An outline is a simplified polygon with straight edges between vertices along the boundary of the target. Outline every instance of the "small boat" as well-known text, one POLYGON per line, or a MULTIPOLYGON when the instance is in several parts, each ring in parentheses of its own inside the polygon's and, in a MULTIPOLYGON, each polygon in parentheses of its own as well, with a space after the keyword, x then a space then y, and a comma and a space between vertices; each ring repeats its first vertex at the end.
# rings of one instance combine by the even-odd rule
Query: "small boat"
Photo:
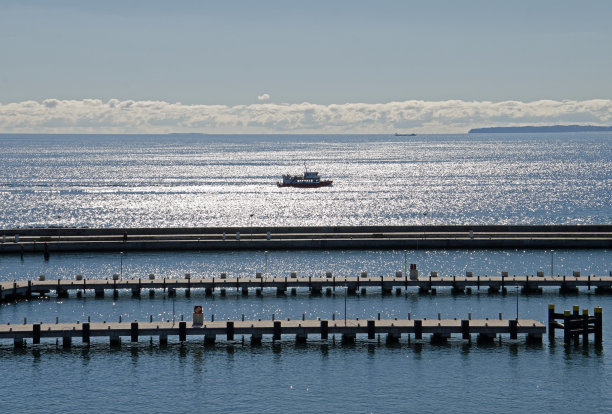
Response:
POLYGON ((277 182, 277 187, 286 187, 309 188, 316 188, 328 186, 331 186, 333 182, 332 180, 321 180, 318 172, 308 171, 305 166, 305 171, 303 175, 291 175, 287 174, 282 176, 282 182, 277 182))
POLYGON ((394 135, 399 137, 400 136, 416 136, 416 134, 415 133, 405 134, 401 134, 396 132, 394 135))

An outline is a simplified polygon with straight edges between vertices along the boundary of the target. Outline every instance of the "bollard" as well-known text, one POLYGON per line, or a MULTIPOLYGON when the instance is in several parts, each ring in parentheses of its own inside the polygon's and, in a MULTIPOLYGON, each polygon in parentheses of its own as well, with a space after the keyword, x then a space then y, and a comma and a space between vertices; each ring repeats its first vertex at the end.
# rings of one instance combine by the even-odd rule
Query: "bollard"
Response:
POLYGON ((39 275, 39 281, 45 281, 46 278, 45 275, 39 275))
POLYGON ((76 275, 76 280, 79 281, 83 280, 83 276, 81 274, 77 274, 79 275, 76 275))

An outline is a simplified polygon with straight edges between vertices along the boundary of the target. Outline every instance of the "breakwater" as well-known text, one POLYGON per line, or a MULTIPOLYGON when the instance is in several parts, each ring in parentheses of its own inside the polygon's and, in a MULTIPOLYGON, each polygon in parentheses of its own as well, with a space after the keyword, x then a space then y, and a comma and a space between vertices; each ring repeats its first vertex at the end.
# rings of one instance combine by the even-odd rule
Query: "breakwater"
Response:
POLYGON ((271 289, 281 296, 289 292, 294 296, 298 288, 307 289, 312 295, 331 294, 338 289, 346 290, 348 294, 366 294, 366 289, 379 289, 383 294, 392 294, 394 288, 398 295, 413 288, 422 294, 436 294, 436 288, 442 287, 451 288, 452 294, 471 294, 473 289, 486 289, 489 294, 506 293, 508 289, 520 289, 523 294, 534 294, 541 293, 543 287, 558 288, 560 293, 578 293, 580 287, 599 293, 612 293, 612 276, 596 276, 592 275, 580 276, 577 271, 573 276, 510 276, 504 271, 501 276, 450 276, 440 277, 436 275, 415 276, 414 270, 412 278, 397 271, 396 276, 368 276, 365 272, 356 277, 333 276, 329 271, 325 277, 300 277, 294 272, 288 277, 263 277, 259 274, 252 278, 228 277, 224 274, 219 277, 193 278, 188 274, 183 278, 172 279, 156 278, 153 274, 147 279, 138 278, 124 279, 115 274, 112 279, 85 279, 79 274, 76 280, 57 279, 53 280, 29 280, 6 282, 0 283, 0 300, 4 301, 43 296, 52 291, 59 297, 66 297, 71 293, 81 295, 87 291, 93 291, 96 297, 104 297, 106 292, 116 295, 122 290, 131 291, 133 296, 139 297, 144 290, 153 296, 158 288, 171 295, 175 295, 179 289, 188 294, 193 290, 202 289, 209 296, 217 292, 224 296, 228 290, 236 290, 244 296, 254 293, 259 297, 264 289, 271 289))
POLYGON ((296 250, 339 249, 444 249, 467 248, 508 248, 537 249, 554 248, 577 249, 612 248, 612 225, 465 225, 461 226, 347 226, 325 227, 230 227, 170 228, 40 228, 0 229, 0 254, 41 253, 46 255, 56 252, 201 250, 296 250))

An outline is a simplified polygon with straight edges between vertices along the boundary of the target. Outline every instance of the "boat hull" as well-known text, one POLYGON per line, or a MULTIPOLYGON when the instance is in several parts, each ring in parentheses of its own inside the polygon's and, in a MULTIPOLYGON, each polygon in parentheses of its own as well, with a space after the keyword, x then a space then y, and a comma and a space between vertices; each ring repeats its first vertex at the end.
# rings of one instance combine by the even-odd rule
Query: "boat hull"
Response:
POLYGON ((326 181, 322 181, 314 183, 288 183, 286 184, 279 182, 277 184, 278 187, 285 187, 306 188, 317 188, 322 187, 331 186, 333 182, 332 180, 324 180, 326 181))

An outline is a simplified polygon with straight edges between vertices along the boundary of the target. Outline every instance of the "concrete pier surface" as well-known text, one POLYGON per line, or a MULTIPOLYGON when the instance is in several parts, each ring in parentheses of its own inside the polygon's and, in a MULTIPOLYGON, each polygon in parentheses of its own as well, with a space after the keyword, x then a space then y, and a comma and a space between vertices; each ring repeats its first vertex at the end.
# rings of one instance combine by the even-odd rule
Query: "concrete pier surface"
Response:
POLYGON ((282 295, 289 291, 293 294, 295 289, 306 289, 313 295, 330 294, 338 289, 342 291, 346 288, 347 294, 365 293, 366 289, 380 290, 384 294, 391 294, 395 291, 415 289, 424 294, 435 293, 436 288, 451 288, 453 294, 470 294, 472 289, 486 289, 490 294, 505 293, 509 290, 520 288, 523 294, 537 294, 542 292, 542 288, 558 288, 560 293, 577 293, 580 287, 600 293, 612 293, 612 276, 596 276, 592 275, 580 276, 577 271, 574 276, 509 276, 504 273, 500 276, 422 276, 410 277, 399 272, 394 276, 334 276, 330 273, 321 277, 300 277, 295 273, 288 277, 228 277, 224 275, 220 277, 195 277, 171 279, 167 278, 155 278, 152 274, 149 279, 134 278, 88 279, 77 276, 75 280, 62 279, 9 281, 0 283, 0 300, 4 301, 43 296, 50 292, 54 292, 60 297, 66 297, 71 293, 95 292, 95 296, 113 295, 120 291, 131 291, 133 296, 140 296, 143 291, 155 294, 155 289, 166 291, 172 295, 181 290, 187 293, 199 289, 210 295, 220 291, 222 295, 233 288, 244 296, 251 294, 260 295, 263 289, 271 289, 282 295))
POLYGON ((424 334, 431 334, 431 342, 444 342, 453 334, 460 334, 463 339, 471 340, 471 334, 478 334, 478 340, 493 341, 499 334, 508 334, 511 339, 517 339, 518 334, 528 335, 526 340, 540 342, 547 326, 537 321, 520 319, 500 320, 491 319, 477 320, 466 319, 462 320, 395 319, 391 320, 315 320, 220 321, 195 324, 191 321, 131 322, 121 322, 113 323, 99 322, 12 324, 0 324, 0 339, 12 340, 16 347, 24 347, 26 339, 31 339, 33 344, 40 344, 42 338, 62 339, 64 347, 70 347, 74 338, 80 339, 81 343, 88 344, 92 337, 107 337, 112 347, 120 345, 122 337, 129 337, 131 342, 138 342, 141 336, 158 338, 161 345, 166 344, 169 336, 178 337, 179 341, 186 341, 187 337, 200 336, 205 344, 213 344, 218 336, 223 336, 229 341, 233 341, 239 335, 249 335, 253 344, 260 344, 264 335, 270 336, 273 341, 280 340, 283 335, 293 335, 297 342, 305 342, 309 336, 328 341, 330 336, 339 335, 343 342, 353 342, 358 335, 367 335, 367 339, 375 339, 376 335, 385 334, 387 342, 396 342, 404 335, 414 335, 414 340, 422 340, 424 334))
POLYGON ((612 225, 478 225, 432 226, 355 226, 315 227, 241 227, 157 228, 25 228, 0 230, 0 253, 10 254, 38 252, 46 255, 55 252, 178 250, 283 250, 354 249, 513 248, 529 249, 560 248, 573 249, 612 248, 612 225))

